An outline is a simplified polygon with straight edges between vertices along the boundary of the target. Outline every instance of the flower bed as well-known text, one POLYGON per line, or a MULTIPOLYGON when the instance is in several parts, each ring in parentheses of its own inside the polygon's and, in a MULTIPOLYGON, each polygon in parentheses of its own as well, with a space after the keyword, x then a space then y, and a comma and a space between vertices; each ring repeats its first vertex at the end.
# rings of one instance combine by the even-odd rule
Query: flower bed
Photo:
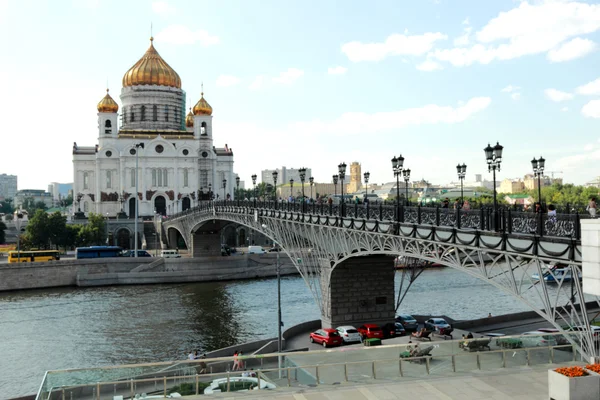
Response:
POLYGON ((578 377, 586 376, 589 375, 585 370, 583 367, 578 366, 574 366, 572 367, 564 367, 555 369, 556 372, 571 378, 578 377))
POLYGON ((586 369, 587 369, 596 373, 600 374, 600 364, 588 364, 590 365, 586 365, 586 369))

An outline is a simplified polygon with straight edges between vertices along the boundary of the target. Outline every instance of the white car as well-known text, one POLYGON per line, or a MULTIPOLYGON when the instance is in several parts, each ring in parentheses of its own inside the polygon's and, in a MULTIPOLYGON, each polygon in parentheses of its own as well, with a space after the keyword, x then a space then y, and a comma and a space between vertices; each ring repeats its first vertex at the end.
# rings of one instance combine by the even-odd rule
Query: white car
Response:
POLYGON ((556 346, 558 345, 555 336, 546 334, 543 332, 533 331, 523 333, 520 339, 522 343, 522 347, 537 347, 556 346))
POLYGON ((337 330, 342 338, 344 343, 359 342, 361 341, 360 333, 358 331, 355 327, 351 326, 341 326, 337 328, 337 330))

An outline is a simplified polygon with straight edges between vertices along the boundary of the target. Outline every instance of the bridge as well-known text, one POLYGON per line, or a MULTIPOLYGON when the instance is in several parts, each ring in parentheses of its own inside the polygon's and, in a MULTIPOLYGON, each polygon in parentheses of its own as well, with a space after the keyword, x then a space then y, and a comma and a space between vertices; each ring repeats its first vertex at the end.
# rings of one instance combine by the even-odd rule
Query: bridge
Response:
MULTIPOLYGON (((339 205, 248 201, 205 201, 194 208, 170 217, 162 222, 170 243, 174 243, 180 234, 193 257, 220 254, 221 246, 220 231, 226 224, 237 223, 261 233, 277 243, 294 264, 306 283, 319 307, 323 327, 333 327, 345 324, 379 323, 393 321, 400 299, 395 300, 394 281, 394 258, 415 259, 436 263, 460 270, 512 296, 539 314, 558 330, 564 332, 571 327, 584 330, 585 334, 575 344, 583 357, 589 360, 598 355, 597 341, 590 329, 589 307, 600 307, 599 297, 584 295, 580 279, 569 279, 582 275, 581 215, 573 214, 548 215, 501 210, 498 214, 486 209, 472 210, 376 205, 343 204, 339 205), (544 285, 544 279, 555 280, 553 285, 544 285)), ((466 298, 457 300, 473 302, 478 299, 466 298)))

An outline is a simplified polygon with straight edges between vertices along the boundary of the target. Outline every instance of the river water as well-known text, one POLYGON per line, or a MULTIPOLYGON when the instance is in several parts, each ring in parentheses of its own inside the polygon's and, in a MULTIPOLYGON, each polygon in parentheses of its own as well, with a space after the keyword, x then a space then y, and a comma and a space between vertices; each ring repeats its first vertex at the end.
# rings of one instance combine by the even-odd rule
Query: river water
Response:
MULTIPOLYGON (((206 351, 247 341, 276 336, 276 279, 246 281, 184 284, 127 286, 92 288, 63 288, 4 293, 0 293, 0 400, 35 393, 46 370, 75 368, 183 359, 191 349, 197 348, 206 351)), ((464 273, 448 268, 427 270, 415 281, 399 310, 406 313, 447 315, 456 319, 484 318, 489 312, 496 315, 528 310, 521 303, 491 286, 464 273)), ((282 278, 282 310, 285 327, 321 317, 309 290, 300 276, 282 278)), ((401 274, 397 272, 396 283, 397 289, 401 274)))

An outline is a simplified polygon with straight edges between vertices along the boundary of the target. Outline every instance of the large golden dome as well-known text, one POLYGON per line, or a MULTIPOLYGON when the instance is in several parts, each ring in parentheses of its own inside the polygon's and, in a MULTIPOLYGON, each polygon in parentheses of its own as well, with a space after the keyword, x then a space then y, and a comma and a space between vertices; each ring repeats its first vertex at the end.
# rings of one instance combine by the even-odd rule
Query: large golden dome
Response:
POLYGON ((116 113, 118 110, 119 106, 109 94, 109 89, 106 89, 107 94, 104 97, 98 104, 96 109, 100 112, 112 113, 116 113))
POLYGON ((167 86, 181 88, 181 80, 179 76, 161 57, 153 46, 153 38, 150 38, 151 43, 148 49, 141 59, 126 72, 123 78, 123 87, 142 85, 152 85, 167 86))
POLYGON ((193 127, 194 125, 194 115, 192 114, 191 107, 190 110, 186 117, 185 122, 186 127, 193 127))
POLYGON ((194 116, 195 115, 212 115, 213 110, 209 103, 205 100, 203 96, 203 91, 201 94, 201 98, 196 104, 193 109, 194 116))

